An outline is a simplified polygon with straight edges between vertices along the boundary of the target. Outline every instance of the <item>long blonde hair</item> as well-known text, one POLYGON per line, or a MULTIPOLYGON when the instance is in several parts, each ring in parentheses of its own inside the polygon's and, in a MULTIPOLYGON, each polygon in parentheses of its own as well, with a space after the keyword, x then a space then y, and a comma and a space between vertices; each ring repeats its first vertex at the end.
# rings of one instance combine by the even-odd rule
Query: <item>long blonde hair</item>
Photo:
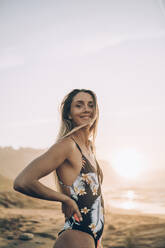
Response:
MULTIPOLYGON (((69 119, 69 117, 71 106, 73 99, 78 93, 83 92, 90 94, 92 96, 94 104, 94 115, 90 128, 90 136, 89 136, 92 149, 95 154, 95 140, 97 132, 98 121, 99 117, 99 111, 98 107, 96 94, 93 91, 85 89, 75 89, 73 90, 65 96, 60 106, 60 115, 61 119, 60 128, 57 137, 57 142, 61 139, 70 135, 82 128, 87 124, 74 127, 74 126, 71 119, 69 119)), ((58 182, 58 178, 55 170, 55 179, 57 188, 61 191, 61 188, 58 182)))
POLYGON ((94 103, 94 113, 93 122, 91 126, 90 127, 90 135, 93 146, 94 145, 97 132, 97 127, 98 123, 99 113, 97 101, 97 98, 94 92, 90 90, 84 89, 75 89, 73 90, 65 96, 62 102, 60 107, 61 121, 60 128, 59 132, 57 136, 57 140, 68 136, 78 130, 85 126, 83 125, 76 127, 74 127, 71 119, 69 119, 69 117, 71 106, 74 96, 76 96, 78 93, 83 92, 90 94, 92 96, 94 103))

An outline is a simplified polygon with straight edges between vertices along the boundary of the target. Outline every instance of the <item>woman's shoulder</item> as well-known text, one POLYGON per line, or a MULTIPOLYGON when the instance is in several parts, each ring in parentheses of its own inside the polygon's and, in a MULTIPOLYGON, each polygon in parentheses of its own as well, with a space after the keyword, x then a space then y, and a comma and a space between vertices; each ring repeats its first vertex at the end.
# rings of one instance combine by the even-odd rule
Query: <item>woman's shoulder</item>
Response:
POLYGON ((58 143, 61 147, 66 148, 70 150, 75 148, 75 143, 73 139, 72 140, 71 136, 67 136, 69 137, 63 137, 57 140, 56 143, 57 145, 58 143))

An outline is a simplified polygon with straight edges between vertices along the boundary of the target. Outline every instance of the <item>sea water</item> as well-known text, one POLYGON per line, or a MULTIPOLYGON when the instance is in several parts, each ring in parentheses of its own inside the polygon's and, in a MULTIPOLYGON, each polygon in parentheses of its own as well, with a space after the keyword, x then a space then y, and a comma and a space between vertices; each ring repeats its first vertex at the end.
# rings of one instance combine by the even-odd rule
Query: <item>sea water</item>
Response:
POLYGON ((137 187, 131 188, 127 187, 129 188, 106 188, 103 193, 104 193, 105 205, 110 208, 115 208, 119 209, 135 211, 143 213, 152 214, 165 214, 165 189, 164 187, 160 188, 143 188, 137 187))

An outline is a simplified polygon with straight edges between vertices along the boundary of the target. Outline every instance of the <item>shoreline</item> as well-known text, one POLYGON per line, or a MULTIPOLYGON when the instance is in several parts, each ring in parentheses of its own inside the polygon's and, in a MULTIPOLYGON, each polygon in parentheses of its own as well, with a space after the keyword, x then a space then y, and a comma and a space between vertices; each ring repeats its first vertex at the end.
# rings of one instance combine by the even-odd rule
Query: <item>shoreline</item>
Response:
POLYGON ((138 210, 140 211, 131 209, 125 209, 113 207, 109 208, 112 210, 108 211, 110 210, 107 211, 114 214, 121 214, 132 215, 136 215, 149 216, 153 216, 163 218, 165 218, 165 214, 161 213, 148 213, 138 210))

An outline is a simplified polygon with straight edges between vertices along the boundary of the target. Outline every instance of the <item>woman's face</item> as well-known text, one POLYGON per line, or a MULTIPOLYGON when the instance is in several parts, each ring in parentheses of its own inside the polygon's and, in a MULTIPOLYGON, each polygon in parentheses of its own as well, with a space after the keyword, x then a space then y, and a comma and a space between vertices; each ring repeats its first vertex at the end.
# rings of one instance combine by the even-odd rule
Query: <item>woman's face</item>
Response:
POLYGON ((72 119, 74 126, 77 126, 85 124, 86 122, 90 122, 92 119, 94 115, 95 106, 94 104, 93 97, 89 94, 84 92, 80 92, 76 95, 75 95, 71 104, 70 115, 68 116, 72 119))

